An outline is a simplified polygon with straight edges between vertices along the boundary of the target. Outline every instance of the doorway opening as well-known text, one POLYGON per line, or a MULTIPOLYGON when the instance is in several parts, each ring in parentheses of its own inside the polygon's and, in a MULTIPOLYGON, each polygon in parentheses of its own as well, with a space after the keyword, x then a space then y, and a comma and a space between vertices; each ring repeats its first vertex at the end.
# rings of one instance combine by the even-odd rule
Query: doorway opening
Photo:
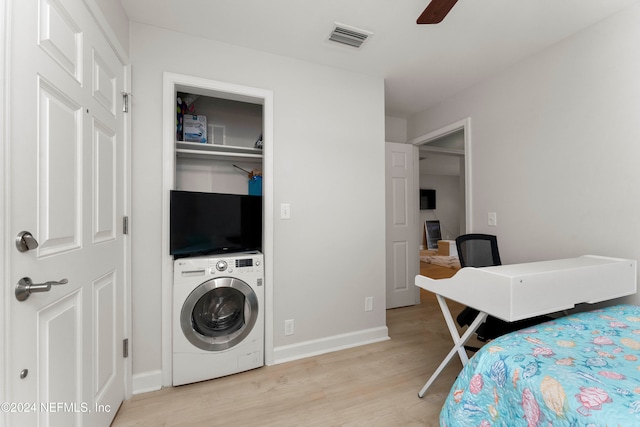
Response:
POLYGON ((470 118, 466 118, 417 138, 409 142, 419 148, 418 177, 418 188, 435 190, 436 198, 436 204, 435 209, 420 210, 419 232, 423 237, 421 248, 427 249, 425 226, 426 221, 440 221, 442 240, 454 240, 458 235, 467 233, 472 229, 471 218, 471 181, 470 118))

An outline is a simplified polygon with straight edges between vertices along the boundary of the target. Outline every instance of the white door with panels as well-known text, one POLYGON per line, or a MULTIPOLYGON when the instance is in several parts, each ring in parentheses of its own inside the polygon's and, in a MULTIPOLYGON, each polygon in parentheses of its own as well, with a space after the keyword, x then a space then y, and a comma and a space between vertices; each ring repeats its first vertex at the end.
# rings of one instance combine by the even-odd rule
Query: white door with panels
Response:
POLYGON ((83 0, 8 0, 11 26, 6 32, 10 48, 6 70, 10 85, 8 96, 8 151, 7 234, 13 241, 5 248, 10 291, 5 291, 7 367, 3 367, 7 385, 5 397, 16 407, 5 415, 7 426, 108 426, 125 396, 125 361, 123 354, 126 265, 125 252, 126 244, 122 226, 126 200, 126 146, 122 92, 124 88, 125 68, 103 35, 83 0))
POLYGON ((386 305, 387 309, 417 304, 420 302, 419 290, 414 283, 415 276, 419 273, 418 229, 418 205, 417 174, 418 148, 410 144, 393 143, 385 143, 386 172, 386 305))

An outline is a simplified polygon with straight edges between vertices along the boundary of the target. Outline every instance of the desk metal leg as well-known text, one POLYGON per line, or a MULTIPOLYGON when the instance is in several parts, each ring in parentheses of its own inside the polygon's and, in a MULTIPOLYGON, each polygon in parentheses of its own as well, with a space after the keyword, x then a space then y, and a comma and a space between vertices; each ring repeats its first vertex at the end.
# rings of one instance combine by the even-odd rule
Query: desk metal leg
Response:
POLYGON ((464 367, 468 361, 468 357, 464 345, 481 324, 487 318, 487 313, 480 312, 462 336, 459 335, 453 319, 447 304, 445 298, 439 295, 435 295, 439 304, 452 338, 454 342, 454 346, 441 363, 417 395, 422 398, 427 390, 457 352, 464 367))

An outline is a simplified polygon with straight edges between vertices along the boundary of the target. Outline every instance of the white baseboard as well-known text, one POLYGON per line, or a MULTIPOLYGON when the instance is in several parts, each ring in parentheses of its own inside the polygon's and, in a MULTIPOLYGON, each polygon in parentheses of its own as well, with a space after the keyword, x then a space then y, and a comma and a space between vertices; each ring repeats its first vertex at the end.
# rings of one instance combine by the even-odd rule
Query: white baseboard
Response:
POLYGON ((274 364, 278 364, 313 356, 373 343, 388 340, 388 327, 382 327, 363 330, 345 334, 337 335, 320 339, 307 341, 295 344, 284 346, 274 348, 274 364))
POLYGON ((156 370, 154 371, 150 371, 137 374, 134 374, 132 378, 132 391, 134 395, 148 392, 160 390, 162 387, 162 370, 156 370))

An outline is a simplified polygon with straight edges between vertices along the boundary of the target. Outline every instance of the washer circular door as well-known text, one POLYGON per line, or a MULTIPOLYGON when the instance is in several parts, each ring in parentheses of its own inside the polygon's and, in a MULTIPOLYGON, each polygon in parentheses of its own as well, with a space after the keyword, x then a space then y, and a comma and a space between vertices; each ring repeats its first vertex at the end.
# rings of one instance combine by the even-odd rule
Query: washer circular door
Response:
POLYGON ((254 327, 258 316, 258 301, 255 293, 248 284, 236 278, 222 277, 206 281, 193 290, 186 300, 182 308, 180 318, 181 328, 185 336, 194 346, 207 351, 221 351, 231 348, 244 340, 254 327))

